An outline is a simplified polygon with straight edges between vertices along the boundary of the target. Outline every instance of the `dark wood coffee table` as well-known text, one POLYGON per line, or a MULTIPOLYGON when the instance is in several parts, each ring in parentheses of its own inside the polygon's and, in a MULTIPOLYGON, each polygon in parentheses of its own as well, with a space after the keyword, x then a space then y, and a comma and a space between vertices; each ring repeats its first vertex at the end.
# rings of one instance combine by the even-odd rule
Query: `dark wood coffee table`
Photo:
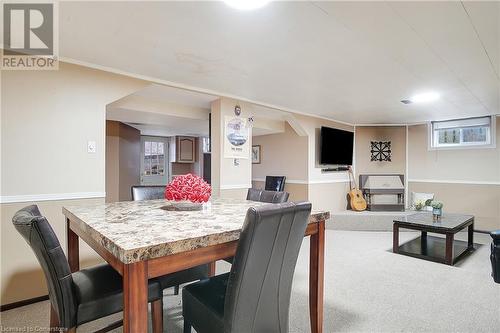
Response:
POLYGON ((439 221, 433 221, 432 213, 428 212, 420 212, 406 216, 402 216, 393 221, 393 252, 436 262, 452 265, 469 253, 474 250, 473 238, 474 216, 470 215, 450 214, 444 214, 439 221), (399 228, 417 230, 421 230, 421 236, 416 238, 399 246, 399 228), (466 228, 468 226, 468 242, 454 240, 455 234, 466 228), (428 232, 440 234, 444 234, 444 237, 427 236, 428 232))

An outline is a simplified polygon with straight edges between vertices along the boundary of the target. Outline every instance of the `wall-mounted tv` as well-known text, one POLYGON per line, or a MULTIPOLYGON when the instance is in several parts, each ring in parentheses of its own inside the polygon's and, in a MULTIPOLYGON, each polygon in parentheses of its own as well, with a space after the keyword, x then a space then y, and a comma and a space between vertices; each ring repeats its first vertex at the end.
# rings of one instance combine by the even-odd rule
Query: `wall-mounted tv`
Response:
POLYGON ((353 154, 354 136, 353 132, 326 127, 321 127, 320 136, 320 165, 352 165, 353 154))

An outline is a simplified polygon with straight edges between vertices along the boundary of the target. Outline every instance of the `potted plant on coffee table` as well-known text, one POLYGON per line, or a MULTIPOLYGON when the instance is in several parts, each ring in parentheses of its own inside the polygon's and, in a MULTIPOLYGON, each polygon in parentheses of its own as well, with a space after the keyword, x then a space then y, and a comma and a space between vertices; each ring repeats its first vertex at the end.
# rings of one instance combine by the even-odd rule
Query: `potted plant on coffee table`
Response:
POLYGON ((441 218, 442 214, 443 203, 439 201, 435 200, 431 201, 430 205, 433 209, 433 216, 434 220, 438 220, 441 218))

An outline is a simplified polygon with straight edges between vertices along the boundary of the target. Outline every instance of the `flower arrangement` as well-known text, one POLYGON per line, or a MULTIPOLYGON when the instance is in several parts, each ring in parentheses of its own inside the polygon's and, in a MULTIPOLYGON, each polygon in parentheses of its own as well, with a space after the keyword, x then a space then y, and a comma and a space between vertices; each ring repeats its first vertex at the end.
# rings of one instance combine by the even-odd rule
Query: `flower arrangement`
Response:
POLYGON ((167 200, 182 201, 189 201, 193 203, 203 203, 208 201, 211 195, 211 186, 200 177, 192 174, 187 174, 175 177, 165 188, 165 197, 167 200))
POLYGON ((423 209, 425 205, 425 201, 423 200, 417 200, 415 203, 415 210, 419 211, 423 209))
POLYGON ((434 209, 442 209, 443 207, 443 203, 439 201, 434 200, 430 202, 430 206, 434 209))
POLYGON ((430 205, 433 209, 433 220, 438 221, 441 219, 442 213, 443 203, 439 201, 434 200, 430 202, 430 205))

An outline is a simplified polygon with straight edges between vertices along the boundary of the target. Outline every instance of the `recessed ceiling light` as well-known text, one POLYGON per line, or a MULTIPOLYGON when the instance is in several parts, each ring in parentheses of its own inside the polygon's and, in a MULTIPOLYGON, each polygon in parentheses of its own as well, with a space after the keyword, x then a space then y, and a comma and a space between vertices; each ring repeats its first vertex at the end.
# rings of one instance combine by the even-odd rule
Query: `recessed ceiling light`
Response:
POLYGON ((268 0, 225 0, 224 3, 233 8, 240 10, 252 10, 260 8, 266 5, 271 1, 268 0))
POLYGON ((427 93, 423 93, 412 96, 409 100, 410 102, 415 103, 426 103, 435 101, 439 99, 440 97, 440 95, 438 93, 434 92, 425 92, 427 93))

